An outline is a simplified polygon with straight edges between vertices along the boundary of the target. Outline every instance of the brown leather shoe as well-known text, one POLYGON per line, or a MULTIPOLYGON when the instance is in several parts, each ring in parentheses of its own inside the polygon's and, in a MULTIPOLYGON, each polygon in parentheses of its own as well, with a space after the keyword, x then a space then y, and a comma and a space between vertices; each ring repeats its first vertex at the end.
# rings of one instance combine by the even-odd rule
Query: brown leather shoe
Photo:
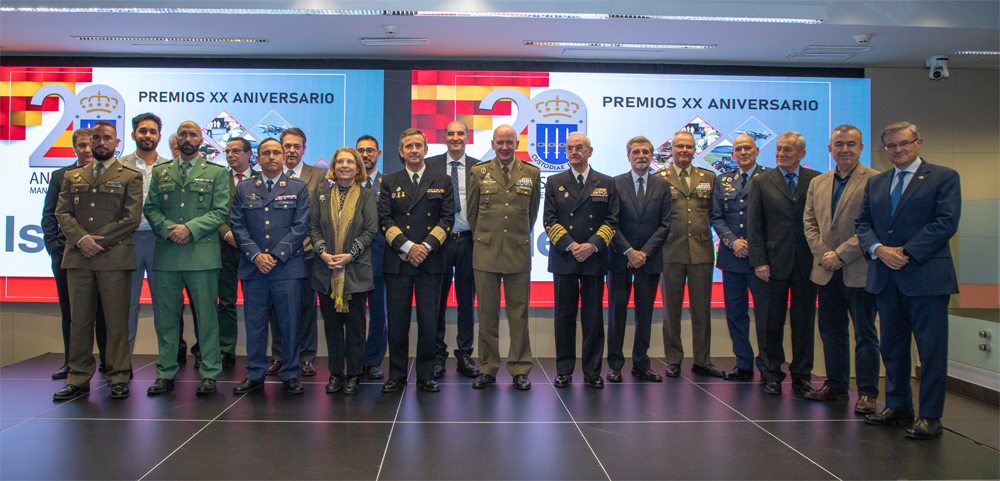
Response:
POLYGON ((827 385, 823 385, 819 390, 810 391, 805 393, 804 396, 807 399, 817 401, 824 401, 845 400, 849 398, 848 390, 844 389, 837 389, 831 388, 827 385))
POLYGON ((276 358, 272 358, 269 362, 267 369, 268 375, 274 375, 278 373, 282 366, 282 361, 276 358))
POLYGON ((873 414, 876 412, 876 399, 870 396, 860 396, 858 400, 855 405, 855 413, 860 415, 873 414))

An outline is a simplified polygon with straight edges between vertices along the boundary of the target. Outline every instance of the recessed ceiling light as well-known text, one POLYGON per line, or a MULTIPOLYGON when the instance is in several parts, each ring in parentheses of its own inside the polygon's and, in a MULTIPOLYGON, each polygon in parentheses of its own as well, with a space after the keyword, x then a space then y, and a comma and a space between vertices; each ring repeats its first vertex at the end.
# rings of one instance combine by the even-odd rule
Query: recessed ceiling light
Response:
POLYGON ((431 44, 428 38, 361 38, 361 43, 367 46, 426 46, 431 44))
POLYGON ((703 50, 714 49, 717 45, 713 44, 707 45, 671 44, 644 44, 622 43, 600 42, 577 42, 555 41, 534 41, 526 40, 522 44, 530 46, 580 47, 607 48, 624 48, 647 49, 686 49, 703 50))
POLYGON ((778 23, 801 24, 821 24, 825 20, 814 18, 789 18, 767 17, 743 17, 709 16, 673 15, 636 15, 614 14, 609 17, 617 19, 650 19, 680 21, 728 22, 749 23, 778 23))
POLYGON ((221 42, 230 43, 267 43, 268 39, 238 38, 199 38, 177 37, 135 37, 113 36, 72 36, 71 38, 88 41, 137 41, 160 42, 212 42, 217 43, 221 42))
POLYGON ((801 53, 820 54, 856 54, 870 51, 874 47, 868 46, 852 46, 822 45, 808 45, 800 51, 801 53))
POLYGON ((1000 51, 984 51, 964 50, 954 52, 955 55, 1000 55, 1000 51))

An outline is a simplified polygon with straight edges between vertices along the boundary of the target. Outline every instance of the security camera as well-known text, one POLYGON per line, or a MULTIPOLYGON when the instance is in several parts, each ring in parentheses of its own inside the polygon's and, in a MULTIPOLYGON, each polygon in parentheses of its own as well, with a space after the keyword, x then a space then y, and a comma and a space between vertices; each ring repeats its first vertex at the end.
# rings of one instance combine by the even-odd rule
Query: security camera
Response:
POLYGON ((948 63, 949 59, 947 56, 932 56, 926 59, 925 64, 925 68, 930 69, 929 78, 932 80, 940 80, 949 78, 948 63))
POLYGON ((870 34, 861 34, 854 36, 854 39, 859 46, 867 46, 870 42, 872 35, 870 34))
POLYGON ((393 38, 397 36, 398 32, 398 27, 393 25, 384 25, 383 28, 386 37, 393 38))

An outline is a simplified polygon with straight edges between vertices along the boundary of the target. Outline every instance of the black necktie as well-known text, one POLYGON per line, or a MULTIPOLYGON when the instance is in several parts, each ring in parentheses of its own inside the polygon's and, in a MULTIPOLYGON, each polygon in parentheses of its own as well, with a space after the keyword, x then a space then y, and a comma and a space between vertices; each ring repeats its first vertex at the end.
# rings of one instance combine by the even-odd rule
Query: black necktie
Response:
POLYGON ((637 199, 641 202, 643 201, 645 193, 644 186, 644 180, 641 176, 638 180, 638 184, 637 199))
POLYGON ((795 180, 795 173, 786 173, 785 176, 788 180, 787 182, 791 192, 793 200, 795 199, 796 195, 797 184, 795 180))
POLYGON ((578 174, 577 178, 578 184, 581 188, 584 184, 584 179, 582 174, 578 174))
POLYGON ((458 161, 451 161, 451 179, 453 186, 454 195, 455 203, 455 212, 456 214, 461 212, 461 205, 459 191, 460 191, 459 180, 459 175, 458 168, 461 163, 458 161))
POLYGON ((273 182, 272 180, 268 180, 267 183, 267 188, 268 192, 272 192, 273 182))
POLYGON ((748 176, 747 172, 742 174, 741 187, 745 187, 747 180, 748 176))
POLYGON ((415 188, 419 185, 419 178, 418 174, 414 173, 412 177, 413 184, 415 188))
POLYGON ((370 177, 366 179, 365 188, 371 189, 372 185, 371 179, 370 177))

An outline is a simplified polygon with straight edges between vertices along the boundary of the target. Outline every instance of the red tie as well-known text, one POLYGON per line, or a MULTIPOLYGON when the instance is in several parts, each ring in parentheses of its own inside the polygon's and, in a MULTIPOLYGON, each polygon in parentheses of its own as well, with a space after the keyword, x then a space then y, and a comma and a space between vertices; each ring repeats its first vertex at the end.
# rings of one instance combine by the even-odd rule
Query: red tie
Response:
POLYGON ((239 173, 235 175, 237 175, 237 183, 238 183, 242 182, 243 178, 243 174, 239 173))

